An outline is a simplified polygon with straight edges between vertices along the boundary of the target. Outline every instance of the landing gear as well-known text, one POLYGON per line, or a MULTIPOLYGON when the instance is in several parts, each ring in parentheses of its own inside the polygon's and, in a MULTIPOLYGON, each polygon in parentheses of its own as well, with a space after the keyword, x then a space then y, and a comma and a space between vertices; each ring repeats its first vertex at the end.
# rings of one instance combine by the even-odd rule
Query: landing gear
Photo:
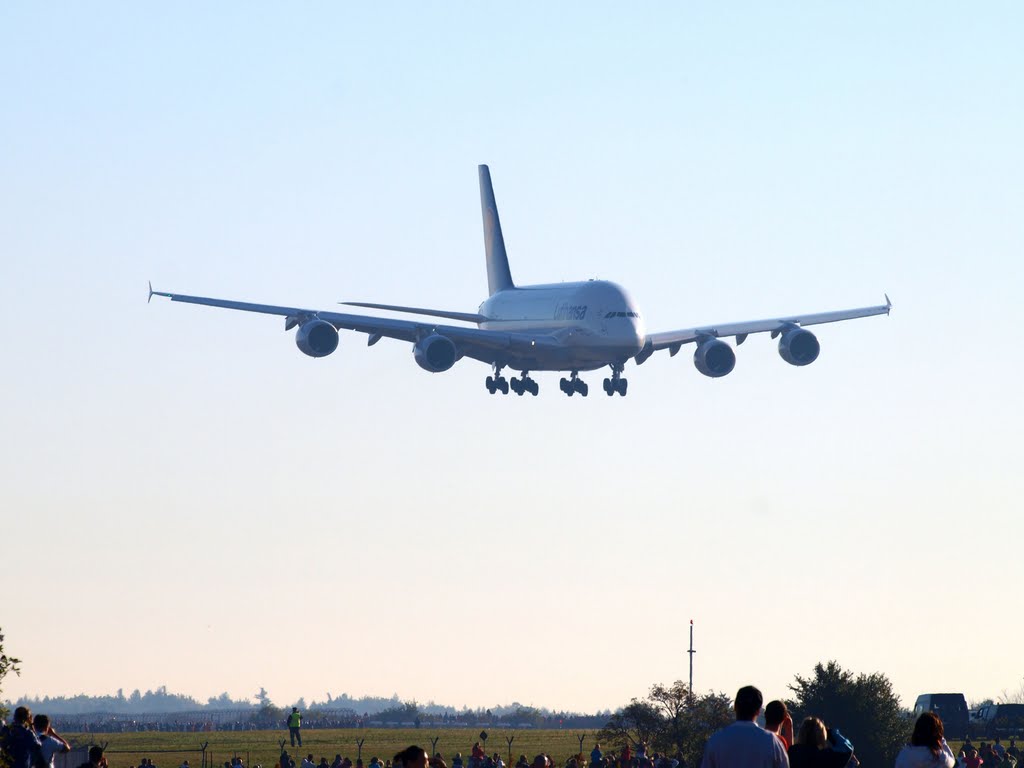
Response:
POLYGON ((527 392, 536 397, 539 392, 539 387, 536 381, 530 378, 527 371, 523 371, 521 378, 511 378, 510 382, 510 386, 513 392, 520 396, 527 392))
POLYGON ((526 393, 536 396, 539 392, 539 387, 536 381, 530 378, 527 371, 523 371, 521 378, 512 377, 510 380, 500 375, 502 366, 494 365, 495 372, 493 376, 488 376, 485 381, 485 385, 489 393, 493 395, 497 392, 507 395, 510 390, 520 396, 526 393))
POLYGON ((589 390, 588 384, 578 378, 578 371, 572 371, 570 379, 562 378, 560 381, 560 388, 562 392, 571 397, 573 394, 577 393, 584 397, 588 396, 589 390))
POLYGON ((508 394, 509 388, 509 381, 500 375, 493 376, 488 376, 485 381, 485 385, 489 393, 492 395, 499 391, 503 394, 508 394))
POLYGON ((627 392, 628 383, 627 379, 620 377, 624 367, 620 364, 613 364, 612 369, 613 373, 611 378, 605 378, 603 381, 603 388, 608 396, 613 396, 616 392, 621 396, 626 396, 627 392))

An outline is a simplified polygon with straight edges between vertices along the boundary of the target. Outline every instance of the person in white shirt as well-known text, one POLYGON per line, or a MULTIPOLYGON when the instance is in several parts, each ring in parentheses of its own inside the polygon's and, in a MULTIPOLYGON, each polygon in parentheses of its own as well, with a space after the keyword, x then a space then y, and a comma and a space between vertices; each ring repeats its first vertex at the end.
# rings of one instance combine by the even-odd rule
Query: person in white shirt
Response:
POLYGON ((897 756, 894 768, 953 768, 958 763, 944 737, 944 728, 940 718, 934 712, 925 712, 916 720, 910 743, 904 747, 897 756))
POLYGON ((738 690, 734 706, 736 722, 716 732, 707 742, 701 768, 789 768, 788 756, 779 738, 773 733, 763 730, 757 725, 756 720, 761 711, 763 700, 761 692, 753 686, 746 686, 738 690))
POLYGON ((41 749, 43 760, 52 768, 54 764, 54 755, 58 753, 66 753, 71 751, 71 745, 53 729, 48 716, 40 714, 34 717, 33 725, 41 743, 41 749))

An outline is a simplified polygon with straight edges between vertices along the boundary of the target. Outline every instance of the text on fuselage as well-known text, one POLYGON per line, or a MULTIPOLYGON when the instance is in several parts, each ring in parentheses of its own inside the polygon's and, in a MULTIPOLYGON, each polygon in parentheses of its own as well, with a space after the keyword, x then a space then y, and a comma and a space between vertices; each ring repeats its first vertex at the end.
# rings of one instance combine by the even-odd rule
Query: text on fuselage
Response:
POLYGON ((554 314, 554 320, 581 320, 585 319, 588 307, 587 305, 574 305, 566 303, 562 303, 556 307, 554 314))

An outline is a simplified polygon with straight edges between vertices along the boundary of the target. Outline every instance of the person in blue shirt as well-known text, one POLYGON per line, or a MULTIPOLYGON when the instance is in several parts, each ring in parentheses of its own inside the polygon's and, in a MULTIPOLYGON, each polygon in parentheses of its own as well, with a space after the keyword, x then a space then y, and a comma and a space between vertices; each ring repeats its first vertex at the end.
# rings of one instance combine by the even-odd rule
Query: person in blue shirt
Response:
POLYGON ((4 749, 8 754, 10 768, 45 768, 40 740, 32 728, 32 716, 30 710, 26 707, 22 706, 16 708, 12 725, 8 729, 4 736, 4 749))
POLYGON ((592 768, 603 768, 603 753, 598 742, 590 754, 590 761, 592 768))

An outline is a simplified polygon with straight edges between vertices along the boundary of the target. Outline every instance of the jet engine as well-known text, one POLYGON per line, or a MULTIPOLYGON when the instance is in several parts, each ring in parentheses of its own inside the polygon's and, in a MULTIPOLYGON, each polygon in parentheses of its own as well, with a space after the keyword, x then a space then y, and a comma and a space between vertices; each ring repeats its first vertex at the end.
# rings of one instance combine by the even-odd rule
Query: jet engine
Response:
POLYGON ((317 319, 311 319, 301 324, 296 334, 296 344, 301 352, 309 356, 317 358, 329 355, 337 349, 339 342, 339 333, 329 322, 317 319))
POLYGON ((442 372, 451 368, 459 357, 458 351, 454 343, 447 337, 437 334, 433 334, 418 341, 413 348, 414 357, 418 365, 425 370, 432 373, 442 372))
POLYGON ((706 376, 715 378, 724 376, 730 373, 734 368, 736 360, 734 351, 727 343, 715 338, 709 338, 699 343, 694 354, 694 364, 698 371, 706 376))
POLYGON ((814 334, 804 329, 798 327, 794 327, 782 333, 779 343, 778 350, 780 355, 787 363, 797 366, 808 365, 816 360, 820 351, 820 345, 814 334))

